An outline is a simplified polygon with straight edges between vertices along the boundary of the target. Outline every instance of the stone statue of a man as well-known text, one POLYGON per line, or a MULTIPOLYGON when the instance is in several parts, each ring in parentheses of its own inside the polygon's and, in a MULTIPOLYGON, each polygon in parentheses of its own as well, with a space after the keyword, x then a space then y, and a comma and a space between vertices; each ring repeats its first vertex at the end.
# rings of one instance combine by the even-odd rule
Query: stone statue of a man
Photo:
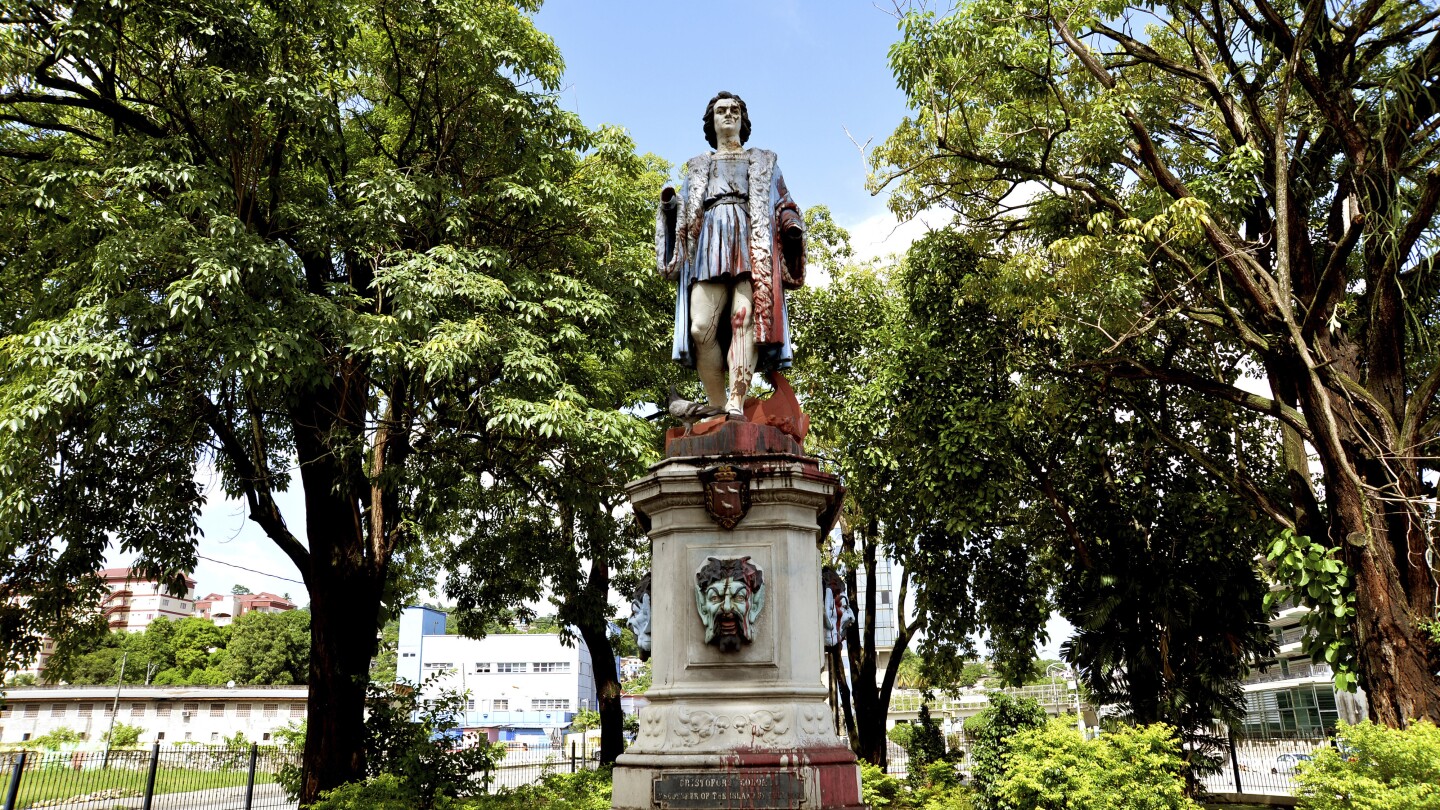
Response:
POLYGON ((704 132, 714 151, 691 158, 678 195, 672 186, 663 190, 657 225, 657 258, 662 275, 678 282, 673 359, 698 371, 711 411, 742 420, 744 402, 754 373, 787 369, 792 359, 784 292, 804 284, 804 228, 801 210, 791 198, 772 151, 743 147, 752 129, 744 101, 724 90, 711 100, 704 113, 704 132))

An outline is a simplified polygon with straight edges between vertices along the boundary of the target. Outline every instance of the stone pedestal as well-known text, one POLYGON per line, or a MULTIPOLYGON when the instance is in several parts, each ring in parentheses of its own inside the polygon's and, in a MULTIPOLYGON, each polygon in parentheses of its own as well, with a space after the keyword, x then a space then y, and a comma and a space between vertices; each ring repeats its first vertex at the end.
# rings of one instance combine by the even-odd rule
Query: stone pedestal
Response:
POLYGON ((820 471, 812 460, 796 454, 749 454, 756 424, 734 423, 707 437, 707 450, 733 448, 730 454, 668 458, 627 490, 652 539, 652 682, 648 705, 639 712, 640 735, 614 768, 613 806, 618 810, 705 808, 785 809, 862 808, 855 757, 836 735, 821 678, 823 640, 819 538, 822 524, 832 521, 841 491, 834 477, 820 471), (746 558, 764 575, 764 603, 751 628, 751 642, 729 652, 707 643, 696 599, 697 574, 709 560, 746 558), (743 516, 728 529, 723 526, 743 506, 743 516))

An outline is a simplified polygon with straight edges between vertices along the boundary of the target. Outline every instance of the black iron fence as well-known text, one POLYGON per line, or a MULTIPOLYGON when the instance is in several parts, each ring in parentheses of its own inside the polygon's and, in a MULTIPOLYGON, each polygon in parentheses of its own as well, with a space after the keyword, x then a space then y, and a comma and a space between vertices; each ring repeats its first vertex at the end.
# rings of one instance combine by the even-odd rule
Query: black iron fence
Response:
POLYGON ((1330 743, 1325 738, 1306 738, 1251 740, 1236 738, 1223 753, 1224 761, 1220 771, 1203 777, 1201 782, 1206 791, 1213 794, 1229 794, 1293 796, 1296 788, 1295 774, 1299 765, 1312 760, 1316 751, 1330 743))
POLYGON ((87 809, 96 807, 147 810, 287 810, 296 806, 276 778, 286 766, 299 768, 300 750, 269 746, 154 746, 148 749, 61 752, 35 751, 0 752, 0 779, 4 779, 3 810, 27 810, 31 808, 87 809))
POLYGON ((492 792, 502 788, 513 788, 537 782, 546 775, 554 773, 570 773, 580 770, 597 768, 599 764, 598 749, 583 749, 573 744, 568 748, 551 748, 520 750, 510 749, 496 764, 489 774, 487 789, 492 792))

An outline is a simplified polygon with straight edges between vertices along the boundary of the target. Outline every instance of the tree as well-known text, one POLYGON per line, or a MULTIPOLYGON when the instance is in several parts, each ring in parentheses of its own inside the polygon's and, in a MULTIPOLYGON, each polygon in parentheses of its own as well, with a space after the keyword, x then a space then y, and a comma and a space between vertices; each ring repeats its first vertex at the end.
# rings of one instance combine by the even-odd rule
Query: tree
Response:
POLYGON ((1254 2, 1137 4, 972 1, 945 17, 917 11, 903 16, 904 40, 891 51, 892 69, 915 111, 874 154, 876 187, 894 184, 893 207, 910 212, 937 203, 950 206, 1003 264, 1010 305, 1035 324, 1081 323, 1104 340, 1083 365, 1100 384, 1121 379, 1184 392, 1266 416, 1282 438, 1285 489, 1278 497, 1243 469, 1227 467, 1181 436, 1174 445, 1254 504, 1273 523, 1336 549, 1354 575, 1356 663, 1374 718, 1393 726, 1440 715, 1440 648, 1420 628, 1436 616, 1436 572, 1423 559, 1435 553, 1429 472, 1440 421, 1432 417, 1440 381, 1432 336, 1436 300, 1434 238, 1440 184, 1434 135, 1440 95, 1440 45, 1433 6, 1384 0, 1339 5, 1254 2), (1269 396, 1247 391, 1192 352, 1156 358, 1145 351, 1161 327, 1239 355, 1270 384, 1269 396), (1320 481, 1310 475, 1306 443, 1320 460, 1320 481))
POLYGON ((623 132, 588 130, 556 101, 562 67, 555 45, 528 19, 535 3, 226 2, 125 4, 5 3, 0 87, 0 357, 0 545, 4 550, 3 652, 7 661, 30 657, 41 633, 64 640, 99 598, 95 577, 111 537, 139 556, 134 568, 171 584, 195 563, 198 465, 216 468, 226 489, 301 571, 311 606, 310 708, 302 803, 364 772, 363 701, 378 628, 420 583, 434 581, 429 541, 445 537, 470 506, 451 483, 466 474, 505 474, 498 450, 565 433, 635 456, 652 438, 640 420, 576 396, 567 372, 628 362, 638 338, 628 319, 649 278, 636 273, 649 242, 611 226, 649 203, 635 179, 645 172, 623 132), (293 486, 304 492, 304 526, 281 512, 275 496, 293 486))
POLYGON ((252 611, 237 618, 231 625, 225 670, 236 683, 276 685, 303 683, 308 670, 310 641, 310 616, 308 611, 292 610, 276 613, 252 611))
POLYGON ((975 792, 974 805, 981 810, 1001 810, 1007 806, 998 798, 998 791, 1007 771, 1007 756, 1010 752, 1012 739, 1024 731, 1043 728, 1047 722, 1045 712, 1033 698, 1016 698, 1001 692, 991 692, 988 707, 964 721, 964 730, 970 742, 972 781, 975 792))
POLYGON ((237 595, 248 595, 253 592, 246 586, 239 584, 235 584, 232 588, 232 594, 237 595))
POLYGON ((116 723, 113 729, 109 730, 102 736, 102 740, 108 742, 112 747, 121 748, 129 748, 137 746, 141 735, 144 731, 143 727, 130 725, 123 723, 116 723))
MULTIPOLYGON (((829 669, 835 679, 849 739, 858 756, 883 768, 886 762, 886 721, 890 699, 909 642, 929 619, 925 603, 917 599, 914 619, 907 619, 913 540, 923 518, 910 510, 905 498, 901 459, 907 448, 904 436, 890 430, 898 406, 895 394, 901 383, 897 361, 904 339, 903 311, 883 268, 835 266, 831 284, 797 291, 792 297, 790 313, 798 352, 793 378, 813 421, 807 449, 839 474, 847 490, 839 521, 841 530, 837 548, 831 550, 843 573, 850 604, 857 607, 857 621, 845 634, 846 661, 837 648, 829 653, 829 669), (876 642, 877 568, 881 553, 898 563, 899 588, 893 607, 897 627, 886 670, 878 672, 879 650, 876 642), (864 610, 860 610, 859 573, 865 573, 864 610), (848 680, 837 677, 848 664, 848 680)), ((848 255, 848 236, 841 231, 830 254, 848 255)))

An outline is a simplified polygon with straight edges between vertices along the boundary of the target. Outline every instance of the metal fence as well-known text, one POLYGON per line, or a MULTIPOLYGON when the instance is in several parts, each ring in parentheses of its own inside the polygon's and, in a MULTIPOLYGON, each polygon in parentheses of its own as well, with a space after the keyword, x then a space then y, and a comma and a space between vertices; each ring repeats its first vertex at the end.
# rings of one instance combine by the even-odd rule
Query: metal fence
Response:
POLYGON ((30 808, 59 808, 63 810, 130 809, 149 810, 288 810, 295 807, 275 778, 284 765, 299 767, 300 750, 268 746, 156 746, 150 749, 58 752, 24 751, 0 753, 0 778, 4 779, 3 810, 26 810, 30 808))
POLYGON ((1237 738, 1228 748, 1222 770, 1202 777, 1201 782, 1206 791, 1213 794, 1229 794, 1293 796, 1296 788, 1295 776, 1297 766, 1312 759, 1317 750, 1329 744, 1326 739, 1305 738, 1299 739, 1246 740, 1237 738))
POLYGON ((512 788, 535 783, 545 776, 554 773, 572 773, 578 770, 595 769, 599 766, 598 749, 582 750, 572 744, 569 749, 553 748, 522 750, 509 750, 503 758, 497 761, 488 781, 490 791, 506 788, 512 788))

